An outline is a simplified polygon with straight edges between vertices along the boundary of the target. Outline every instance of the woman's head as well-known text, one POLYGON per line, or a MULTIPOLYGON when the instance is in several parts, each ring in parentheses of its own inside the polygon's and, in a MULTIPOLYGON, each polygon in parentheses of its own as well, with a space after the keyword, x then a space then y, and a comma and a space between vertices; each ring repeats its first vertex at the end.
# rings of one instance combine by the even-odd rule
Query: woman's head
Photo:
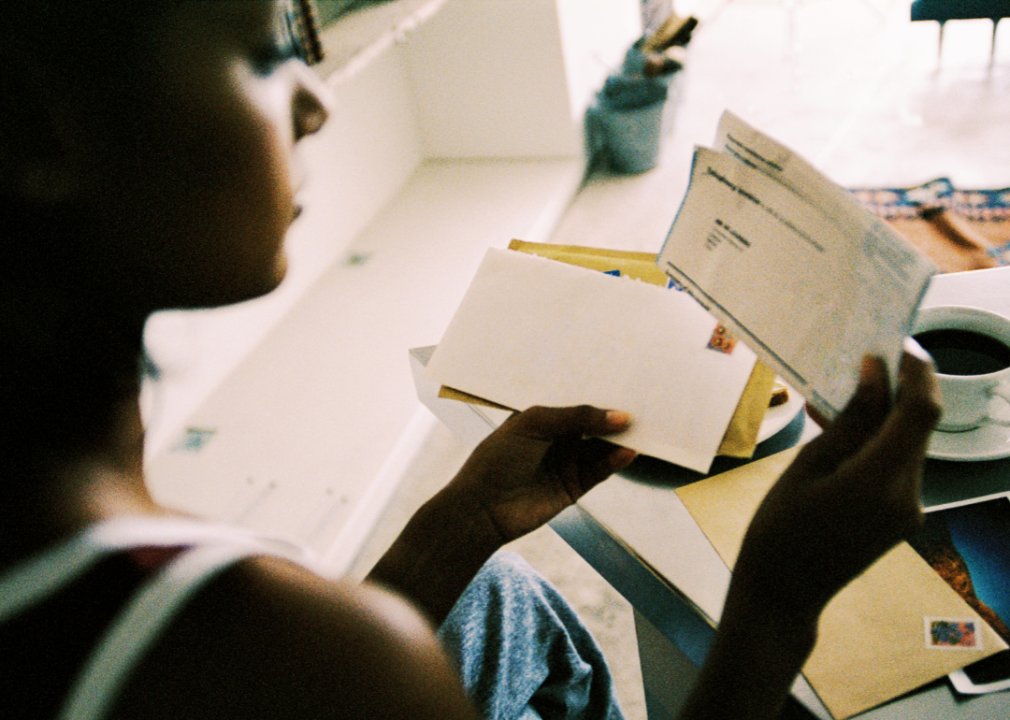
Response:
POLYGON ((0 264, 5 274, 0 290, 5 347, 0 392, 6 415, 30 431, 61 413, 80 425, 88 413, 103 414, 110 399, 122 394, 124 380, 136 375, 142 323, 148 314, 161 308, 214 306, 252 298, 274 289, 285 273, 283 238, 298 212, 297 191, 302 182, 295 150, 298 141, 319 129, 327 117, 324 86, 299 58, 289 30, 286 2, 243 0, 8 0, 13 9, 0 33, 0 264))
POLYGON ((163 307, 216 305, 246 299, 272 290, 284 275, 283 237, 297 213, 296 193, 302 181, 293 149, 300 139, 318 130, 326 118, 324 91, 318 78, 298 59, 298 47, 288 28, 287 3, 243 0, 178 0, 103 2, 17 0, 33 30, 12 46, 20 56, 4 72, 4 87, 13 90, 3 108, 3 150, 14 159, 1 172, 6 203, 53 217, 69 218, 64 236, 45 239, 65 251, 45 260, 54 271, 62 256, 73 261, 69 271, 88 271, 84 283, 89 292, 104 291, 145 312, 163 307))

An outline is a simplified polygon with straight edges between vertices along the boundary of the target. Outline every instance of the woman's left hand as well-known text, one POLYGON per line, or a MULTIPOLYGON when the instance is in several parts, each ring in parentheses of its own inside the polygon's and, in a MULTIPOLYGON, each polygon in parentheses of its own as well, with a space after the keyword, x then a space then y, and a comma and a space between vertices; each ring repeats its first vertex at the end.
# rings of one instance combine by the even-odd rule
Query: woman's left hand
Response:
POLYGON ((513 416, 478 446, 453 481, 456 490, 465 492, 475 498, 500 536, 501 542, 506 543, 539 528, 607 477, 628 465, 637 456, 634 451, 607 442, 599 437, 621 432, 631 424, 627 413, 584 406, 562 408, 535 407, 513 416))

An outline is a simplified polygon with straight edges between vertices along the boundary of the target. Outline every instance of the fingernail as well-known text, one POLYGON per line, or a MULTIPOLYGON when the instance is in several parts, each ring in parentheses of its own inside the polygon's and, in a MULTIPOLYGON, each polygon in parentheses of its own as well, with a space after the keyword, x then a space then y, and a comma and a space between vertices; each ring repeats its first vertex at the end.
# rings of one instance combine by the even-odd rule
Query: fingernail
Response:
POLYGON ((614 410, 608 410, 606 413, 605 419, 608 425, 615 426, 622 426, 628 424, 630 420, 630 416, 627 412, 614 410))
POLYGON ((862 358, 859 375, 859 383, 864 385, 872 382, 876 376, 876 363, 874 357, 867 355, 862 358))
POLYGON ((610 457, 610 463, 615 472, 625 467, 635 460, 639 453, 628 448, 619 448, 612 453, 610 457))

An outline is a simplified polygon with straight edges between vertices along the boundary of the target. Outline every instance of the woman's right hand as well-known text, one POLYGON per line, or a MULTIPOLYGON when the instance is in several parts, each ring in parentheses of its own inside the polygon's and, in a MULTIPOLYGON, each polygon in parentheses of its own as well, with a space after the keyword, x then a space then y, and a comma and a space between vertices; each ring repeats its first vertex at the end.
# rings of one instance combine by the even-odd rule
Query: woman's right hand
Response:
POLYGON ((900 364, 897 393, 892 403, 885 364, 877 358, 865 358, 857 391, 842 413, 820 436, 806 446, 770 491, 749 526, 737 563, 727 606, 758 603, 762 610, 793 620, 816 617, 833 596, 892 547, 915 531, 923 521, 920 500, 921 477, 927 443, 940 414, 934 375, 930 364, 906 354, 900 364))

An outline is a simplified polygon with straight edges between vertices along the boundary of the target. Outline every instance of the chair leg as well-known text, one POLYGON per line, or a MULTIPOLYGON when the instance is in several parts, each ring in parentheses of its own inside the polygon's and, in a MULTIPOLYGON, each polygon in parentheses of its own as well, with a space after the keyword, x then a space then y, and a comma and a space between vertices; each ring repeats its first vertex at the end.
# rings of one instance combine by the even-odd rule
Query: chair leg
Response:
POLYGON ((992 18, 993 25, 993 29, 991 42, 990 63, 994 62, 995 56, 995 49, 996 35, 998 24, 1001 18, 992 18))
POLYGON ((938 46, 938 62, 942 56, 942 47, 944 31, 945 24, 944 20, 937 21, 939 25, 938 46))

